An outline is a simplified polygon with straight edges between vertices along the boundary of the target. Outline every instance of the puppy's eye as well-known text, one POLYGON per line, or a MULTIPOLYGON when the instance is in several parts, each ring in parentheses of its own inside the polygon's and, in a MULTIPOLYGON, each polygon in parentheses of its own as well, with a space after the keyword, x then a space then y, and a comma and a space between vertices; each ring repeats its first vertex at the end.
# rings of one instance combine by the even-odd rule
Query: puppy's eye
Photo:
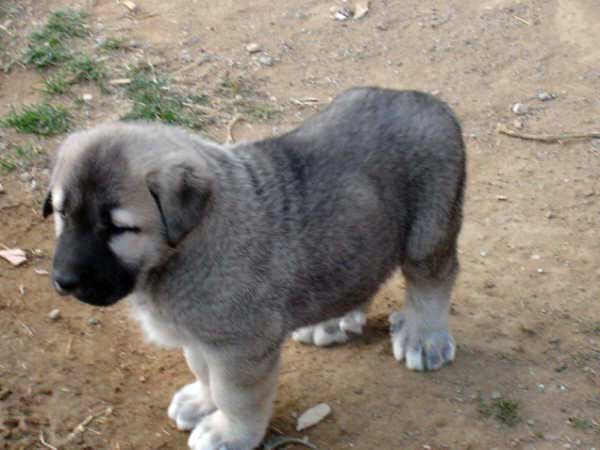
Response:
POLYGON ((109 233, 112 235, 117 235, 125 233, 138 233, 141 231, 139 227, 131 226, 118 226, 114 224, 110 224, 109 229, 109 233))

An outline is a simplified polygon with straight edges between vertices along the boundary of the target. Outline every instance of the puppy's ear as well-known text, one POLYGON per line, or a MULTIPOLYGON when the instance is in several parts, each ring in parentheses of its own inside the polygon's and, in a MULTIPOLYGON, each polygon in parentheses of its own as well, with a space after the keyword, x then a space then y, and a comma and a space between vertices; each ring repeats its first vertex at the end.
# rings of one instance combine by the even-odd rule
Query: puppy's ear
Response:
POLYGON ((186 163, 176 163, 148 173, 145 178, 147 186, 158 207, 164 228, 167 242, 171 247, 175 247, 193 228, 200 224, 207 211, 213 186, 212 179, 208 174, 204 166, 186 163))
POLYGON ((43 204, 42 214, 44 219, 46 218, 53 213, 52 198, 51 191, 48 191, 43 204))

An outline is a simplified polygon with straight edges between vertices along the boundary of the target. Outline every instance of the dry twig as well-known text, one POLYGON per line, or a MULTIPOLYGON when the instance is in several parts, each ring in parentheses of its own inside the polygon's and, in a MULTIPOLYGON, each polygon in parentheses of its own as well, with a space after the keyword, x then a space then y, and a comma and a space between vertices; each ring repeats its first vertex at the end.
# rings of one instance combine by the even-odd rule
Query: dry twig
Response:
POLYGON ((45 441, 44 437, 43 432, 44 431, 40 430, 40 435, 39 440, 40 442, 43 446, 52 450, 58 450, 57 448, 45 441))
POLYGON ((86 428, 85 427, 91 423, 95 419, 102 416, 111 414, 113 409, 112 407, 109 407, 97 414, 90 415, 83 421, 73 429, 73 430, 67 437, 65 443, 71 442, 73 440, 77 437, 77 435, 84 432, 86 428))
POLYGON ((503 125, 498 125, 497 130, 500 133, 513 137, 528 140, 551 143, 561 142, 571 140, 600 139, 600 132, 572 132, 553 135, 524 133, 513 130, 503 125))
POLYGON ((232 118, 228 125, 227 132, 227 143, 230 144, 235 143, 235 139, 233 135, 233 129, 237 122, 243 120, 243 117, 236 113, 232 118))

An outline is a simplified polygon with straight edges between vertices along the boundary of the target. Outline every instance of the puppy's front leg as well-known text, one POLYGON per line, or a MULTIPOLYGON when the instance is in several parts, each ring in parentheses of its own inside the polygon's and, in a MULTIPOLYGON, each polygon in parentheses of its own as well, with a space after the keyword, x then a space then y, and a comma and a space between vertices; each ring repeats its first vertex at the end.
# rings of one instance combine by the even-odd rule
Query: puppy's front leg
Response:
POLYGON ((251 450, 257 447, 264 436, 272 414, 272 407, 276 392, 279 357, 279 349, 256 358, 256 349, 231 349, 227 351, 209 351, 205 353, 210 373, 210 392, 218 409, 201 420, 191 433, 188 443, 192 450, 251 450))
POLYGON ((209 386, 210 381, 208 366, 200 347, 188 346, 184 348, 184 354, 189 367, 196 377, 196 381, 185 386, 178 391, 174 396, 168 409, 168 414, 170 418, 176 422, 177 427, 181 430, 191 430, 199 423, 201 419, 216 410, 216 406, 212 398, 209 386))

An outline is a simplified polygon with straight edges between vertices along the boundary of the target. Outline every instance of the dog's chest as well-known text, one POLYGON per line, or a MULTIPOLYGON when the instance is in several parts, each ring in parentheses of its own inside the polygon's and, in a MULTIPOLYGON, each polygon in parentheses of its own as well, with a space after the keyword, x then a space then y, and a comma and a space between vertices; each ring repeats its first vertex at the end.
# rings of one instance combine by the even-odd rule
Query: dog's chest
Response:
POLYGON ((139 294, 134 294, 130 296, 130 304, 132 308, 133 317, 139 322, 146 337, 149 341, 158 345, 166 347, 182 347, 188 339, 186 339, 186 333, 180 328, 162 311, 152 304, 152 301, 139 294))

